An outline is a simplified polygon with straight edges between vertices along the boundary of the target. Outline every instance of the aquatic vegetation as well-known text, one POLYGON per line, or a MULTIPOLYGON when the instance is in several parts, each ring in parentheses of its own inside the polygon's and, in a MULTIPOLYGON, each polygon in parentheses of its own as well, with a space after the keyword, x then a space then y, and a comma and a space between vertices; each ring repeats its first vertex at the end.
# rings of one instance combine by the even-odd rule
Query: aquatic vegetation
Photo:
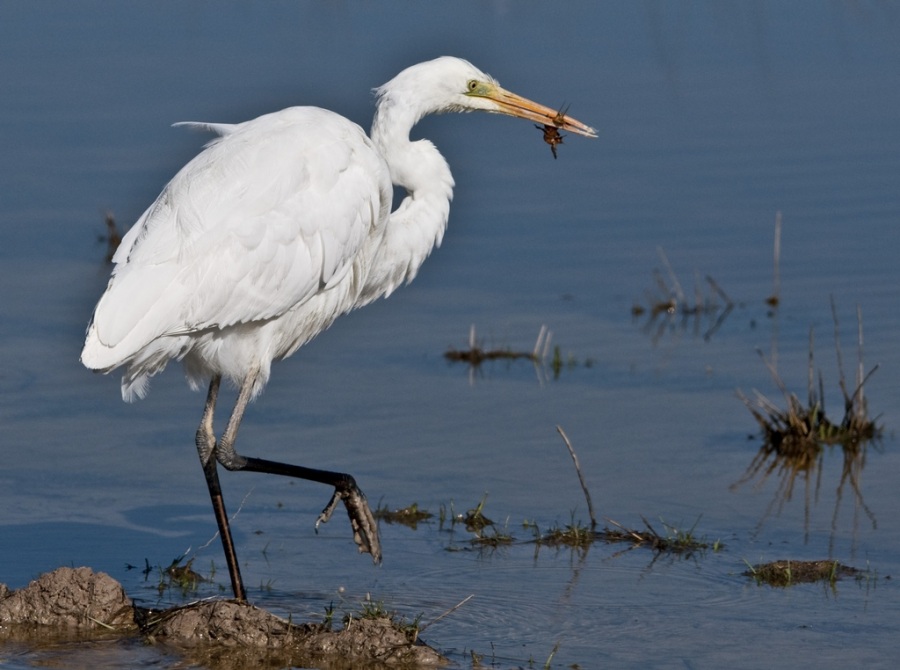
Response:
MULTIPOLYGON (((161 595, 171 589, 177 590, 181 593, 182 597, 196 593, 202 583, 212 583, 215 573, 215 565, 211 564, 209 577, 204 577, 193 569, 194 558, 189 559, 186 563, 182 564, 187 554, 183 554, 173 559, 166 568, 161 565, 151 566, 149 559, 144 559, 145 567, 140 571, 146 581, 154 572, 159 576, 156 588, 161 595)), ((125 570, 136 570, 137 566, 126 563, 125 570)))
POLYGON ((856 503, 875 525, 875 517, 865 504, 859 484, 861 472, 865 464, 867 447, 880 439, 883 429, 875 420, 869 417, 864 385, 879 366, 865 372, 862 353, 863 338, 861 310, 857 310, 858 334, 858 361, 854 388, 849 388, 844 374, 836 306, 831 301, 840 390, 843 401, 843 413, 837 420, 826 412, 823 374, 815 370, 814 351, 814 330, 810 327, 807 399, 805 403, 794 393, 789 391, 772 363, 760 352, 763 361, 784 398, 786 406, 782 408, 757 390, 752 400, 738 389, 737 394, 759 425, 763 442, 758 452, 739 481, 732 485, 732 490, 756 478, 759 485, 775 472, 780 480, 776 494, 765 516, 774 510, 779 511, 792 498, 797 480, 805 483, 808 521, 811 479, 816 474, 816 499, 821 483, 822 456, 827 449, 840 448, 843 455, 843 469, 837 491, 836 516, 846 485, 850 486, 856 503))
POLYGON ((753 578, 759 586, 764 584, 775 587, 787 587, 802 583, 823 582, 832 586, 841 578, 849 576, 856 576, 860 574, 859 570, 832 560, 806 561, 777 560, 768 563, 753 565, 747 563, 749 569, 741 574, 753 578))
MULTIPOLYGON (((167 586, 170 588, 174 586, 180 588, 183 592, 195 590, 200 583, 208 580, 192 569, 195 558, 190 559, 183 565, 180 564, 184 557, 182 556, 174 560, 163 572, 168 581, 167 586)), ((160 584, 160 591, 164 590, 164 581, 161 575, 160 584)))
POLYGON ((492 548, 497 548, 514 544, 515 540, 512 535, 492 525, 487 528, 476 532, 474 537, 468 541, 474 546, 492 548))
POLYGON ((435 516, 426 510, 420 509, 417 503, 413 503, 406 507, 392 510, 380 504, 373 514, 376 520, 391 524, 399 524, 407 526, 413 529, 417 528, 418 523, 431 519, 435 516))
POLYGON ((563 527, 557 526, 552 527, 545 533, 538 536, 535 540, 535 544, 553 547, 564 546, 575 549, 587 549, 599 538, 592 528, 574 520, 563 527))
POLYGON ((103 235, 98 235, 98 243, 106 243, 106 252, 105 261, 110 264, 121 242, 122 237, 119 231, 112 211, 107 211, 104 216, 104 220, 106 231, 103 235))
POLYGON ((708 550, 719 552, 725 545, 718 540, 711 542, 704 537, 698 537, 694 532, 699 519, 688 529, 682 529, 660 520, 666 533, 660 533, 642 516, 645 528, 641 530, 627 528, 611 519, 606 519, 616 528, 612 529, 606 528, 598 534, 599 538, 608 543, 622 542, 631 544, 631 548, 646 547, 658 554, 668 554, 677 555, 688 558, 708 550))
POLYGON ((444 358, 451 363, 466 363, 469 367, 470 376, 474 379, 474 372, 480 370, 482 365, 488 362, 501 361, 512 362, 522 360, 529 361, 534 365, 539 381, 544 382, 550 372, 554 380, 559 378, 563 371, 570 371, 579 367, 588 368, 593 367, 594 361, 591 357, 580 358, 570 352, 564 352, 558 345, 551 348, 552 332, 546 326, 542 326, 531 350, 517 350, 510 347, 487 347, 477 339, 474 324, 470 328, 468 348, 460 349, 451 347, 444 354, 444 358))
POLYGON ((696 276, 693 299, 688 297, 661 246, 657 251, 666 272, 666 276, 658 269, 653 270, 655 289, 647 292, 645 297, 647 305, 635 303, 631 310, 632 316, 636 318, 647 315, 647 320, 644 326, 645 332, 652 334, 653 342, 658 341, 667 330, 678 322, 684 327, 692 320, 698 333, 702 317, 711 321, 703 335, 703 339, 710 339, 722 325, 736 305, 718 283, 709 275, 705 275, 705 282, 711 290, 707 295, 702 284, 696 276))
POLYGON ((475 326, 470 326, 468 349, 456 349, 451 347, 443 356, 450 362, 464 362, 476 368, 486 361, 499 360, 529 360, 536 364, 542 364, 546 358, 552 336, 551 332, 544 325, 540 330, 532 351, 516 351, 510 348, 485 348, 477 341, 475 326))

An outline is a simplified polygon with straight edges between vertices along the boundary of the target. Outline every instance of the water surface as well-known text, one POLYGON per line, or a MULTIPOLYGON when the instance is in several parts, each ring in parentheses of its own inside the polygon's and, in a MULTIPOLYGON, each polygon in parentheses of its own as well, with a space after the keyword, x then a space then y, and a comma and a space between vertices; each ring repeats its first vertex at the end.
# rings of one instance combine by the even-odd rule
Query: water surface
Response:
MULTIPOLYGON (((368 594, 411 618, 433 619, 472 593, 476 597, 423 636, 464 666, 471 650, 502 668, 544 662, 559 641, 553 665, 734 667, 887 666, 895 656, 900 617, 894 585, 900 538, 895 512, 898 463, 894 438, 900 404, 896 254, 900 208, 900 46, 897 11, 883 3, 574 3, 557 10, 498 1, 441 6, 269 3, 263 9, 235 4, 8 3, 0 11, 0 184, 0 417, 2 427, 0 579, 14 588, 59 565, 87 565, 110 572, 140 599, 156 603, 155 583, 125 565, 163 565, 186 551, 221 583, 225 574, 192 438, 204 399, 188 390, 176 367, 154 380, 149 398, 131 406, 120 402, 117 378, 91 375, 77 363, 84 327, 109 274, 100 237, 107 209, 125 226, 137 218, 170 176, 202 145, 204 137, 168 126, 180 120, 237 121, 292 104, 324 105, 368 127, 372 89, 409 64, 446 53, 467 57, 516 92, 569 111, 599 129, 598 141, 569 137, 554 161, 537 130, 518 120, 470 115, 426 119, 414 134, 431 138, 448 158, 458 183, 448 235, 412 286, 337 323, 328 333, 274 369, 271 383, 242 426, 239 446, 249 454, 353 472, 373 503, 466 510, 488 495, 485 513, 522 541, 532 537, 523 520, 543 528, 589 517, 557 424, 572 438, 599 514, 632 527, 661 520, 725 543, 725 550, 682 560, 597 544, 585 555, 518 544, 492 553, 473 550, 465 530, 383 525, 384 566, 356 555, 344 518, 314 533, 313 520, 330 493, 316 486, 253 475, 223 475, 250 598, 262 606, 300 616, 320 617, 331 604, 349 612, 368 594), (776 481, 734 488, 759 447, 755 424, 734 389, 781 397, 755 350, 774 357, 788 387, 805 395, 809 328, 814 327, 829 408, 840 408, 829 301, 838 307, 847 374, 853 374, 856 306, 863 314, 867 366, 881 365, 866 387, 871 411, 887 429, 883 444, 868 451, 859 489, 875 523, 847 489, 838 501, 841 453, 826 453, 818 491, 799 488, 778 514, 769 513, 776 481), (660 247, 691 298, 709 274, 737 305, 709 339, 710 318, 650 326, 630 312, 655 292, 660 247), (487 345, 530 349, 542 324, 574 365, 556 379, 524 362, 488 365, 477 374, 443 361, 446 348, 466 346, 471 323, 487 345), (739 574, 751 563, 782 558, 837 560, 870 571, 871 580, 777 590, 758 587, 739 574), (774 221, 782 213, 780 307, 770 310, 774 221)), ((166 657, 125 645, 78 653, 84 665, 166 665, 166 657)), ((2 654, 10 668, 41 661, 37 655, 2 654)))

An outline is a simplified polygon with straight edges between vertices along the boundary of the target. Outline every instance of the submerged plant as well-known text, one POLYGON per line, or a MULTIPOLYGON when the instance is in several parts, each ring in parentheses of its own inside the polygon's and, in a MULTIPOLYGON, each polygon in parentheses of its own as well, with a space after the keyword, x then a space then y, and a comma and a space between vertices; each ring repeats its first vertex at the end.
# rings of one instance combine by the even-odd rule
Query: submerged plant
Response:
POLYGON ((775 587, 787 587, 802 583, 823 582, 832 586, 842 577, 858 575, 860 571, 854 568, 832 560, 803 561, 779 560, 763 564, 752 565, 747 562, 748 568, 743 574, 754 579, 760 585, 764 584, 775 587))
POLYGON ((695 536, 695 529, 700 517, 690 529, 684 530, 660 520, 666 533, 659 533, 645 518, 641 517, 645 526, 644 530, 629 529, 610 519, 606 520, 615 525, 614 529, 606 528, 598 534, 601 539, 609 543, 620 542, 630 543, 632 548, 644 546, 659 554, 666 554, 677 555, 688 558, 711 549, 718 552, 724 545, 718 540, 711 543, 704 537, 695 536))
POLYGON ((549 371, 554 379, 558 379, 563 370, 572 370, 578 367, 591 368, 595 362, 590 358, 579 359, 572 353, 564 353, 559 346, 553 346, 551 355, 552 332, 545 326, 541 327, 532 350, 516 350, 509 347, 497 348, 488 348, 478 342, 474 324, 470 328, 468 348, 462 349, 450 348, 444 354, 444 358, 452 363, 465 363, 469 365, 470 381, 474 381, 474 373, 480 370, 484 363, 494 361, 508 361, 527 360, 533 364, 539 381, 546 381, 549 371))
POLYGON ((510 348, 485 348, 478 342, 474 324, 470 328, 468 349, 459 349, 451 348, 443 355, 449 362, 464 362, 477 369, 484 361, 499 360, 512 360, 523 359, 531 361, 536 364, 542 364, 546 358, 552 336, 551 332, 543 325, 540 330, 532 351, 517 351, 510 348))
POLYGON ((593 529, 573 519, 571 523, 563 527, 555 526, 542 535, 538 536, 535 541, 538 545, 544 545, 553 547, 566 546, 572 548, 585 550, 591 546, 598 536, 593 529))
POLYGON ((646 314, 648 317, 644 327, 645 331, 652 334, 654 342, 658 341, 663 334, 679 320, 683 329, 693 320, 694 327, 698 334, 702 317, 710 320, 711 324, 702 335, 708 341, 722 325, 736 305, 728 295, 711 276, 705 275, 705 281, 712 293, 706 294, 699 277, 695 278, 694 297, 688 297, 661 246, 656 249, 666 271, 666 276, 656 268, 654 272, 655 290, 647 292, 647 306, 638 303, 634 304, 631 311, 633 317, 637 318, 646 314))
MULTIPOLYGON (((157 566, 158 579, 157 588, 161 596, 168 589, 178 589, 183 596, 197 591, 201 583, 210 582, 212 578, 205 578, 193 569, 194 557, 182 565, 185 555, 181 555, 172 560, 168 567, 157 566)), ((145 558, 146 568, 143 572, 146 579, 152 571, 149 562, 145 558)))
POLYGON ((419 523, 433 518, 434 515, 426 510, 419 508, 417 502, 406 507, 392 510, 384 506, 379 505, 373 514, 376 520, 383 521, 389 524, 399 524, 407 526, 415 530, 419 523))
POLYGON ((473 546, 492 548, 511 545, 515 542, 515 538, 507 532, 500 530, 494 526, 491 526, 487 529, 478 530, 470 541, 473 546))
POLYGON ((476 507, 466 512, 463 520, 468 531, 477 533, 489 526, 493 526, 495 522, 484 516, 483 511, 487 496, 485 496, 476 507))
POLYGON ((121 242, 122 238, 117 228, 117 225, 112 211, 106 211, 104 219, 106 230, 105 234, 98 236, 98 242, 106 242, 106 255, 105 259, 107 263, 111 263, 114 256, 121 242))

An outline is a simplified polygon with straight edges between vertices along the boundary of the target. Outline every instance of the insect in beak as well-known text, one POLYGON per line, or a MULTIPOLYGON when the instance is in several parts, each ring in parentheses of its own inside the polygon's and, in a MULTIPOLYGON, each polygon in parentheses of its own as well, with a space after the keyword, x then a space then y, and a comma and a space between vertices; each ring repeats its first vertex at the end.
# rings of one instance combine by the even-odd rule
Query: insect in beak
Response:
POLYGON ((539 125, 535 124, 536 128, 543 131, 543 139, 550 147, 554 159, 558 159, 557 150, 557 145, 563 144, 564 135, 560 134, 559 127, 566 123, 566 116, 569 106, 562 107, 553 119, 553 123, 559 125, 553 125, 547 124, 539 125))

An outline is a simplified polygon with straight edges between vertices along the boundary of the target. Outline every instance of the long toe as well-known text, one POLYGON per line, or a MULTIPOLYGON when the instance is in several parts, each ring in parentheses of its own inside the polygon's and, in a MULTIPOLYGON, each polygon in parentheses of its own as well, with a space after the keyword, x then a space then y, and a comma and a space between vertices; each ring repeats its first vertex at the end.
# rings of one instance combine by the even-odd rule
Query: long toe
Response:
POLYGON ((377 523, 362 491, 354 485, 354 487, 341 496, 345 504, 354 534, 354 540, 358 546, 360 553, 371 553, 374 564, 380 564, 382 557, 377 523))
POLYGON ((328 522, 337 506, 339 501, 343 501, 347 510, 356 543, 360 553, 371 553, 374 564, 381 564, 382 556, 377 523, 364 495, 352 477, 347 476, 336 488, 332 497, 317 519, 316 530, 321 523, 328 522))

